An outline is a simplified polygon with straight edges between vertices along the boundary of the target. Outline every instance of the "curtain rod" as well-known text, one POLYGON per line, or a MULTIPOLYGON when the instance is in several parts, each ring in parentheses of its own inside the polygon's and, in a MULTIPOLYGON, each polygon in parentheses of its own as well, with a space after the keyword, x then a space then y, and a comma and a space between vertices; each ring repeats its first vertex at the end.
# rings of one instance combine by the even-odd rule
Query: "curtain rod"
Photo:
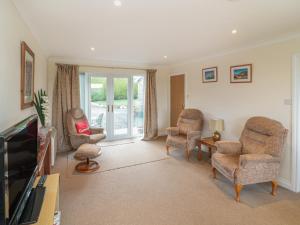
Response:
MULTIPOLYGON (((139 70, 150 70, 152 69, 146 68, 138 68, 122 67, 117 67, 101 66, 85 65, 81 65, 75 64, 78 65, 80 67, 84 67, 99 68, 114 69, 124 69, 139 70)), ((55 64, 58 65, 69 65, 71 64, 57 63, 55 64)))

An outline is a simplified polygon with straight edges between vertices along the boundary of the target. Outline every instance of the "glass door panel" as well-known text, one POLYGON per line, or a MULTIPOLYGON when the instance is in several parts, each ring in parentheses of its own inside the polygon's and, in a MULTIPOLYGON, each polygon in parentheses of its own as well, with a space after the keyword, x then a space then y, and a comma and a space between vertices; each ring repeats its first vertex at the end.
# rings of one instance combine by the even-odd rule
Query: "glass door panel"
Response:
POLYGON ((90 120, 91 126, 96 127, 101 127, 105 129, 106 131, 107 127, 106 125, 107 119, 107 104, 108 106, 107 97, 107 78, 105 77, 95 76, 91 76, 90 79, 90 120))
POLYGON ((112 106, 113 118, 113 135, 116 136, 128 136, 129 134, 129 104, 128 89, 129 79, 127 78, 122 78, 117 77, 113 78, 113 102, 112 106))
POLYGON ((144 128, 144 105, 145 79, 143 75, 129 75, 111 74, 89 73, 80 73, 80 82, 81 106, 85 111, 92 127, 101 127, 105 129, 107 136, 107 140, 142 136, 144 128))
POLYGON ((133 76, 132 80, 133 82, 133 110, 132 135, 135 136, 142 136, 144 132, 144 84, 144 76, 133 76))

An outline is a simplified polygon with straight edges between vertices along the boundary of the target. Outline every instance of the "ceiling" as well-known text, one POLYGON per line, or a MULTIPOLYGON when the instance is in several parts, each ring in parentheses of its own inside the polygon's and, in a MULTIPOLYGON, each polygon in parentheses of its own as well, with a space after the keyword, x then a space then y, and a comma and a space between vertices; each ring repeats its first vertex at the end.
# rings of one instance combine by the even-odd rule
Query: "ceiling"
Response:
POLYGON ((300 0, 294 0, 122 0, 122 7, 116 7, 111 0, 13 0, 18 10, 40 43, 42 47, 50 57, 59 57, 110 61, 152 65, 176 63, 190 59, 204 57, 222 52, 244 47, 285 35, 289 35, 300 32, 300 0), (237 34, 232 34, 233 29, 237 29, 237 34), (95 51, 91 51, 91 47, 95 47, 95 51), (166 60, 163 56, 168 56, 166 60))

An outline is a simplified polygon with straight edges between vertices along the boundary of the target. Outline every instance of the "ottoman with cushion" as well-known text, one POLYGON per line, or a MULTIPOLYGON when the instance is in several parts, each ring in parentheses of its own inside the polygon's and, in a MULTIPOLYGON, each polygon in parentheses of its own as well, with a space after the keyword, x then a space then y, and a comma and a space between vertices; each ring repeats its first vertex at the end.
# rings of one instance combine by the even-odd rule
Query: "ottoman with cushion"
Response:
POLYGON ((82 144, 75 153, 74 158, 78 160, 85 161, 78 164, 77 164, 75 168, 76 170, 77 171, 81 173, 88 173, 93 172, 99 169, 100 167, 99 163, 95 161, 91 160, 92 159, 99 157, 101 154, 101 148, 95 144, 82 144))

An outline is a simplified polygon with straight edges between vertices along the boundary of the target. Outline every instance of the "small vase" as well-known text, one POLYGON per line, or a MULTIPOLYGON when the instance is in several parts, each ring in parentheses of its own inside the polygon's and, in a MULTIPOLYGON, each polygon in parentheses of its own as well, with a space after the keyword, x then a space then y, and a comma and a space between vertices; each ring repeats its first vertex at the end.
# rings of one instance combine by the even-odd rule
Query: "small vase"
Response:
POLYGON ((45 142, 47 135, 49 131, 49 128, 47 127, 40 127, 38 133, 39 138, 40 136, 40 144, 43 144, 45 142))

